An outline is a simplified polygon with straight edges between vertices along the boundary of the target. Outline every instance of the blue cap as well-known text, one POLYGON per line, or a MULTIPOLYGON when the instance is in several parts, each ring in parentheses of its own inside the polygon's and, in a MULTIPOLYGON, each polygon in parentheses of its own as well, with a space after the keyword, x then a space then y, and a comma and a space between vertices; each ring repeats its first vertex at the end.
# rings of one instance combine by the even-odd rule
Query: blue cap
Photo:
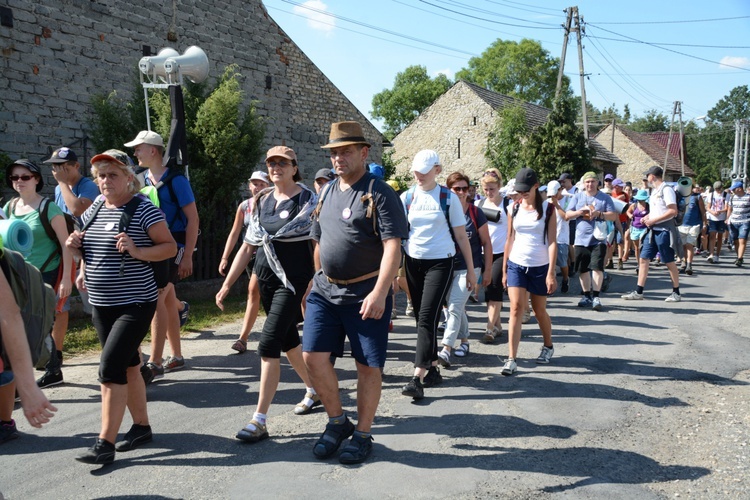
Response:
POLYGON ((739 188, 743 188, 743 185, 742 181, 734 181, 730 187, 730 191, 731 189, 732 191, 739 188))

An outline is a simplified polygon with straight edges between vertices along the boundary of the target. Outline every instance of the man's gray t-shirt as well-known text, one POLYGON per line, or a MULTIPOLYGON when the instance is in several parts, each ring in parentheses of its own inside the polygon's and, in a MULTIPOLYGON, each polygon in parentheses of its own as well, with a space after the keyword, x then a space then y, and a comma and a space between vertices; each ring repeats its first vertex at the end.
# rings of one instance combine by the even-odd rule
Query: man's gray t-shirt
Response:
POLYGON ((408 237, 408 229, 403 206, 396 192, 379 178, 375 178, 372 189, 372 195, 374 199, 377 235, 373 229, 373 220, 366 217, 367 206, 361 200, 368 192, 372 174, 366 174, 348 190, 341 192, 338 179, 331 182, 327 192, 321 193, 323 201, 319 219, 313 222, 310 236, 319 243, 319 253, 322 270, 316 273, 313 279, 313 291, 335 304, 348 304, 360 302, 373 290, 377 277, 349 285, 339 285, 328 282, 327 276, 339 280, 350 280, 367 274, 379 269, 384 252, 382 240, 408 237))
MULTIPOLYGON (((594 206, 595 211, 604 212, 615 212, 614 204, 612 200, 612 197, 599 191, 593 196, 588 195, 585 191, 581 190, 576 194, 569 210, 575 211, 579 210, 585 206, 594 206)), ((575 235, 575 245, 588 247, 597 244, 605 244, 604 241, 597 240, 594 236, 594 228, 595 220, 590 220, 580 217, 577 221, 575 235)))

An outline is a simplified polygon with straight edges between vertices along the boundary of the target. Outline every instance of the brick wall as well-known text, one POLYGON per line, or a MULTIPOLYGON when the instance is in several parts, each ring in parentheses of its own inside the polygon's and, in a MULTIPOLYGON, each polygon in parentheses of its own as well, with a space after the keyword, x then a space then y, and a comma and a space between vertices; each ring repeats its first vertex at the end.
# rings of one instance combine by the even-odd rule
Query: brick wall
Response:
MULTIPOLYGON (((309 183, 316 170, 331 163, 320 146, 326 142, 332 121, 356 120, 363 124, 366 137, 374 144, 369 158, 380 163, 382 135, 319 70, 270 17, 260 0, 176 0, 178 12, 172 12, 172 3, 143 0, 5 0, 14 17, 14 27, 0 27, 0 148, 13 158, 28 157, 34 160, 45 159, 49 148, 82 140, 86 135, 86 122, 91 112, 90 95, 115 91, 128 96, 145 45, 155 54, 161 47, 170 46, 182 53, 190 45, 199 45, 209 56, 211 78, 219 77, 228 64, 239 64, 246 98, 259 100, 258 112, 267 118, 266 147, 284 142, 298 153, 303 175, 309 183), (173 14, 176 18, 176 42, 167 41, 173 14)), ((47 179, 51 193, 55 180, 49 175, 47 179)), ((7 196, 9 191, 3 186, 3 194, 7 196)))

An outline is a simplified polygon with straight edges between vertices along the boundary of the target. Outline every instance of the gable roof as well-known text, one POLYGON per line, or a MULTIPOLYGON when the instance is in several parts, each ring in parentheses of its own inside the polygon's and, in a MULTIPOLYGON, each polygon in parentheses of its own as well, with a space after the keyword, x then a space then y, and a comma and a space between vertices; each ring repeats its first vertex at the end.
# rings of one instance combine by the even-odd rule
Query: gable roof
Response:
POLYGON ((594 159, 619 165, 620 164, 624 164, 624 162, 612 152, 607 149, 600 143, 594 138, 589 139, 589 146, 593 149, 594 153, 594 159))
POLYGON ((527 121, 527 125, 531 128, 535 128, 544 124, 547 120, 550 110, 541 106, 525 102, 519 99, 492 91, 465 80, 459 80, 456 84, 464 84, 485 102, 497 111, 509 106, 517 105, 521 105, 525 112, 527 121))
MULTIPOLYGON (((672 139, 669 150, 670 155, 679 160, 680 156, 680 151, 683 145, 680 140, 680 135, 678 131, 672 133, 672 139)), ((665 132, 649 132, 643 134, 660 144, 661 147, 666 150, 669 139, 669 132, 665 132)), ((687 157, 685 154, 684 159, 687 164, 687 157)), ((683 140, 684 142, 684 135, 683 140)))
MULTIPOLYGON (((667 157, 667 163, 665 173, 669 173, 677 175, 682 175, 682 169, 679 157, 679 145, 678 148, 678 156, 676 157, 671 154, 666 155, 666 139, 663 144, 651 137, 651 133, 639 133, 618 124, 614 126, 629 140, 647 154, 654 163, 659 166, 664 166, 665 154, 667 157)), ((695 175, 694 171, 685 162, 685 175, 690 176, 695 175)), ((596 137, 610 127, 606 127, 596 137)), ((673 138, 673 142, 680 143, 673 138)))

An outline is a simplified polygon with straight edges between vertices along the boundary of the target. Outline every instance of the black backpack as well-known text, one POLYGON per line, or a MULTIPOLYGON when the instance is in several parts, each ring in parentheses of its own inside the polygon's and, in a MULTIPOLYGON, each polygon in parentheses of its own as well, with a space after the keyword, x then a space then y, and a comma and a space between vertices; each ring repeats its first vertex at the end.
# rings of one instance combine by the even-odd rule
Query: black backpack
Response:
POLYGON ((56 295, 52 288, 43 281, 41 272, 35 267, 27 263, 20 253, 7 249, 1 249, 0 254, 0 266, 13 292, 17 304, 20 310, 30 350, 33 365, 38 369, 44 369, 54 350, 51 332, 55 316, 56 295))

